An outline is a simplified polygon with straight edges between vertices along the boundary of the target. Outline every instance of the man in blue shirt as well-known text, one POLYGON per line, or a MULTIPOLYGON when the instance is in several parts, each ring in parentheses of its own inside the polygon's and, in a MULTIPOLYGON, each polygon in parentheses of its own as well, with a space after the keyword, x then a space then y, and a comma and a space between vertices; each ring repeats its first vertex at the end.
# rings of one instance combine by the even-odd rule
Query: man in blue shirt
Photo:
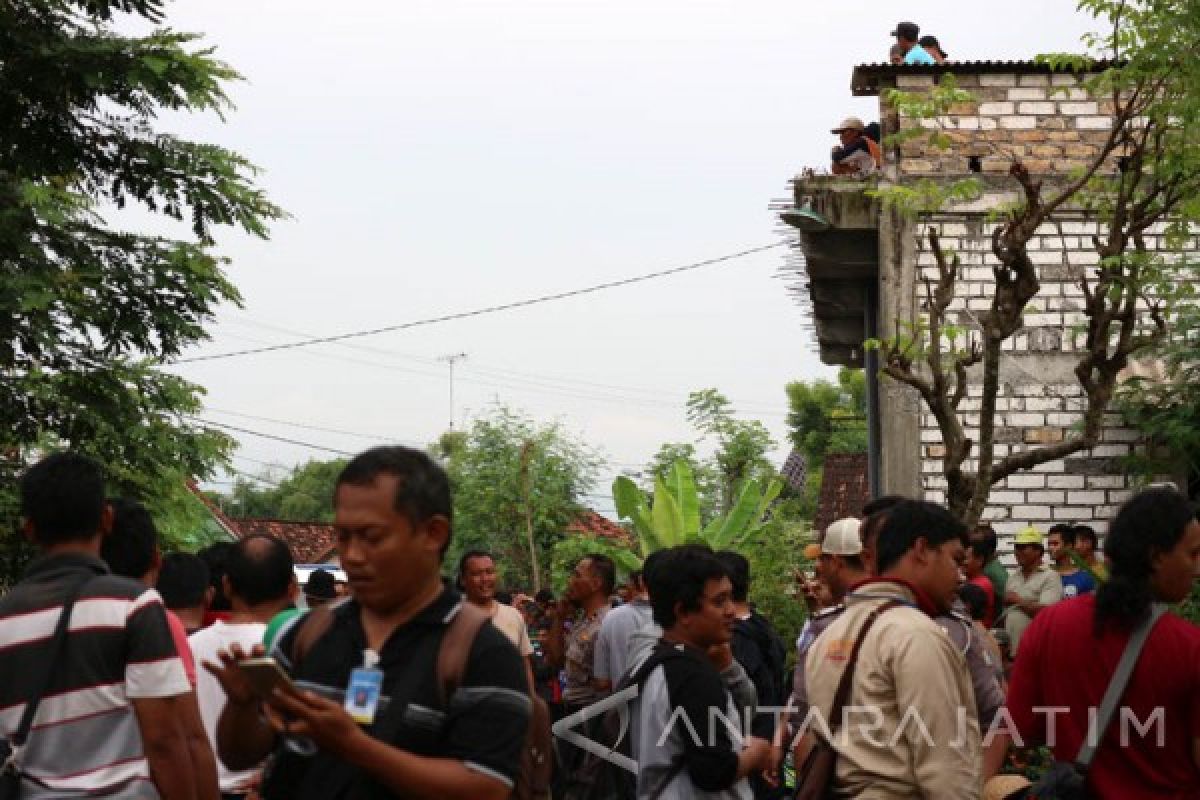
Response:
POLYGON ((904 50, 905 54, 903 64, 908 65, 935 65, 936 61, 918 42, 920 29, 917 24, 910 22, 900 22, 891 35, 896 37, 898 45, 904 50))
POLYGON ((1047 548, 1063 584, 1063 599, 1067 599, 1094 591, 1096 587, 1096 581, 1090 573, 1077 567, 1072 555, 1075 547, 1075 533, 1071 525, 1057 524, 1049 529, 1047 536, 1047 548))

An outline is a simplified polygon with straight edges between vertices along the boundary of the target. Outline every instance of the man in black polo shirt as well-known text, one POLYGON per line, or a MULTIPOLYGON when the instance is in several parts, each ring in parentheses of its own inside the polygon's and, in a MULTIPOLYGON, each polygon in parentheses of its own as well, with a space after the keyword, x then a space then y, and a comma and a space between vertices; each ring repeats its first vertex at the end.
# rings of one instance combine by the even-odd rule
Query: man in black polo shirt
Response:
POLYGON ((370 723, 358 724, 341 703, 309 691, 278 693, 270 700, 271 724, 260 719, 259 704, 235 661, 244 654, 236 645, 210 668, 223 684, 229 699, 218 727, 219 754, 233 770, 256 763, 275 748, 278 735, 315 742, 317 752, 308 758, 282 747, 263 789, 268 800, 322 800, 405 797, 437 799, 501 800, 511 792, 531 711, 524 667, 515 647, 488 622, 473 640, 461 685, 444 708, 440 700, 435 663, 441 638, 461 607, 461 596, 443 584, 439 569, 451 535, 451 499, 446 473, 422 452, 398 446, 374 448, 354 458, 339 475, 334 497, 336 534, 341 565, 347 574, 353 598, 333 608, 330 628, 302 655, 294 650, 303 622, 284 635, 277 649, 296 658, 291 677, 322 686, 324 690, 345 690, 366 671, 379 671, 383 698, 370 723))

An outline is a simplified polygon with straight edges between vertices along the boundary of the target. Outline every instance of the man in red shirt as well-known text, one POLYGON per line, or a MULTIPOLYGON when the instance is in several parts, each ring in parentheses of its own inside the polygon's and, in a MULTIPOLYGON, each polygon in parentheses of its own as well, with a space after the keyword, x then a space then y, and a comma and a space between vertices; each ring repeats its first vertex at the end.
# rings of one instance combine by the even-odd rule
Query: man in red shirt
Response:
MULTIPOLYGON (((1026 630, 1012 674, 1007 706, 1016 730, 1001 730, 986 747, 985 776, 996 773, 1012 738, 1019 746, 1045 742, 1059 761, 1074 762, 1102 698, 1133 630, 1149 615, 1152 603, 1177 603, 1187 597, 1200 567, 1200 524, 1186 498, 1172 489, 1154 488, 1137 495, 1122 508, 1113 522, 1104 547, 1111 562, 1111 578, 1096 593, 1079 596, 1044 609, 1026 630)), ((1200 628, 1166 612, 1151 631, 1109 728, 1105 731, 1087 775, 1088 796, 1100 800, 1147 798, 1179 799, 1200 797, 1200 644, 1200 628)))
POLYGON ((984 627, 990 629, 995 622, 996 606, 996 592, 991 580, 984 572, 988 556, 988 548, 982 541, 971 541, 967 547, 963 570, 967 583, 977 586, 985 593, 987 600, 982 620, 984 627))

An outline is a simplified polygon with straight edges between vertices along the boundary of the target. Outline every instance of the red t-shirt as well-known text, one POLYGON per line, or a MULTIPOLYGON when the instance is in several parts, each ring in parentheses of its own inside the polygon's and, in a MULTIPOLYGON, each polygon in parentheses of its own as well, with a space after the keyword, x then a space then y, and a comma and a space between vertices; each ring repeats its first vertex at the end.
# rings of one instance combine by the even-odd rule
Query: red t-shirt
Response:
POLYGON ((982 621, 985 627, 989 629, 992 628, 995 620, 996 600, 995 589, 990 579, 985 575, 982 574, 973 578, 968 578, 966 582, 977 586, 983 590, 987 598, 984 615, 982 621))
MULTIPOLYGON (((1099 746, 1088 773, 1089 796, 1102 800, 1125 800, 1129 798, 1157 798, 1175 800, 1200 797, 1200 772, 1192 758, 1192 741, 1200 735, 1200 629, 1168 612, 1159 620, 1146 643, 1113 720, 1099 746), (1126 716, 1126 744, 1122 747, 1122 706, 1134 717, 1126 716)), ((1057 760, 1074 761, 1086 734, 1090 708, 1098 708, 1130 634, 1107 631, 1098 639, 1093 636, 1095 595, 1091 593, 1055 604, 1039 612, 1022 637, 1020 651, 1012 672, 1007 707, 1025 745, 1047 742, 1049 712, 1034 713, 1034 707, 1070 707, 1070 712, 1055 712, 1053 754, 1057 760)))

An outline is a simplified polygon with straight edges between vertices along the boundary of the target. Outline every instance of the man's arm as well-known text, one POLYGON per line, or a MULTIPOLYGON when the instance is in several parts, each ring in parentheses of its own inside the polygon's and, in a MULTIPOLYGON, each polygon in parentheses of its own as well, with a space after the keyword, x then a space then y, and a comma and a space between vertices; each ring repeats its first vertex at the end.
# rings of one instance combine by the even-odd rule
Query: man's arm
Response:
POLYGON ((132 698, 131 702, 142 738, 144 751, 149 766, 151 778, 163 800, 198 800, 197 782, 187 741, 180 721, 183 710, 182 696, 154 698, 132 698))
POLYGON ((219 800, 220 794, 216 763, 212 747, 204 728, 195 691, 180 697, 181 722, 187 743, 196 780, 196 794, 198 800, 219 800))
POLYGON ((561 669, 565 663, 565 654, 566 648, 563 622, 569 616, 571 607, 567 600, 562 600, 551 609, 548 615, 550 624, 547 630, 544 642, 544 657, 547 664, 554 669, 561 669))

